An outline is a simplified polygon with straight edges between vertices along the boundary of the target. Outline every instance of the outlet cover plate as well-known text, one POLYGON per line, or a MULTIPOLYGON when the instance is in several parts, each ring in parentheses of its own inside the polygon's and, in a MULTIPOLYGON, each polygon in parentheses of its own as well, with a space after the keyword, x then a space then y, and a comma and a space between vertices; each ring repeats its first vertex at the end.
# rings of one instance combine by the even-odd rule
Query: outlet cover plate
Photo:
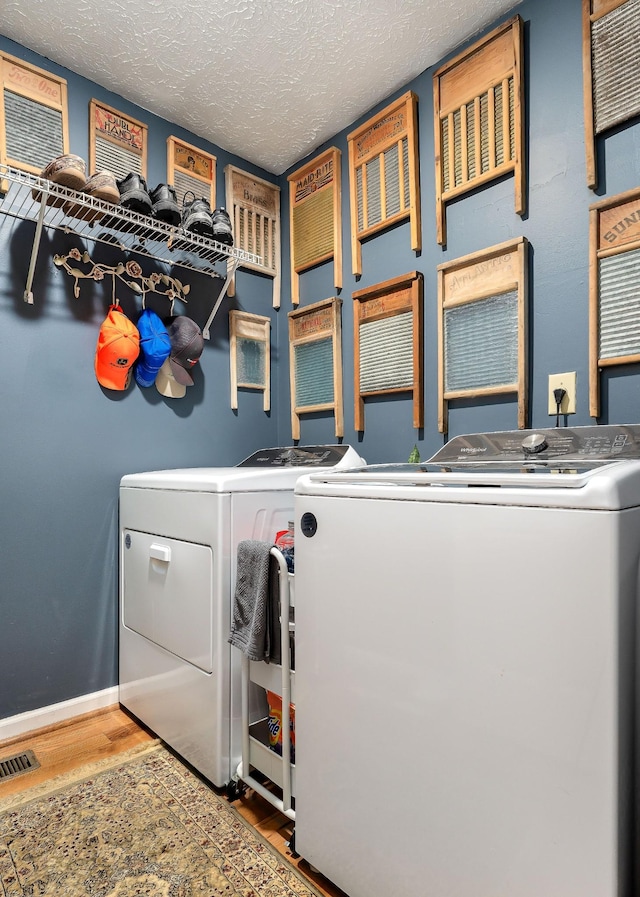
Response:
POLYGON ((575 371, 565 373, 549 375, 548 400, 548 411, 549 415, 556 415, 557 409, 554 393, 555 388, 563 388, 566 392, 562 400, 560 407, 560 414, 566 415, 576 413, 576 393, 577 389, 576 384, 577 377, 575 371))

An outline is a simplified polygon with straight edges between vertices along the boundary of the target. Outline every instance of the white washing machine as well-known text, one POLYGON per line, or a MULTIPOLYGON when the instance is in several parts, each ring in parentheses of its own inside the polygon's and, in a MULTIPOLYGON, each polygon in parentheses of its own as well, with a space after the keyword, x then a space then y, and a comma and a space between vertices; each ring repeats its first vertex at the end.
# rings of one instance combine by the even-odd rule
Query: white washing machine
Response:
POLYGON ((458 897, 628 897, 638 894, 632 865, 639 852, 633 831, 636 811, 636 630, 640 544, 640 426, 593 427, 483 434, 455 438, 424 465, 371 466, 355 471, 303 475, 296 487, 296 850, 352 897, 443 895, 458 897))
POLYGON ((282 447, 259 450, 236 467, 167 470, 123 476, 120 486, 119 680, 119 701, 214 784, 221 787, 231 780, 241 756, 240 653, 228 645, 235 580, 235 563, 238 542, 247 539, 273 541, 277 531, 286 529, 293 512, 293 487, 298 477, 310 468, 363 464, 361 457, 349 445, 282 447))

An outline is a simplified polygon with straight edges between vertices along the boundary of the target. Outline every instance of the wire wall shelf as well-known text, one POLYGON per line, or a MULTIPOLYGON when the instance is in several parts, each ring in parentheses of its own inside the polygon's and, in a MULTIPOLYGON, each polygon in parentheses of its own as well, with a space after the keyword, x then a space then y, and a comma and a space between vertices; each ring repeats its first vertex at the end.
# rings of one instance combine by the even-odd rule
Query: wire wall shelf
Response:
POLYGON ((36 262, 43 227, 74 234, 83 239, 112 246, 124 252, 132 252, 171 265, 175 265, 225 281, 217 297, 215 306, 203 331, 205 338, 209 338, 209 328, 237 268, 244 264, 261 265, 261 257, 248 251, 232 247, 122 207, 67 188, 35 175, 0 164, 0 213, 19 219, 35 221, 36 227, 24 299, 28 304, 33 304, 32 288, 36 262))

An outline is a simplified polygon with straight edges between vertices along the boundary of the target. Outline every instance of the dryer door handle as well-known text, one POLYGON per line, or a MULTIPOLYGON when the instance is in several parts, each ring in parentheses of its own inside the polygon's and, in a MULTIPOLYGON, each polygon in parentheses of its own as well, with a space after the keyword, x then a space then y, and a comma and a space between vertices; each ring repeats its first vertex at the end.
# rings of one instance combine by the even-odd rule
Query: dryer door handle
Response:
POLYGON ((171 549, 169 546, 152 543, 150 547, 150 557, 163 562, 169 563, 171 558, 171 549))

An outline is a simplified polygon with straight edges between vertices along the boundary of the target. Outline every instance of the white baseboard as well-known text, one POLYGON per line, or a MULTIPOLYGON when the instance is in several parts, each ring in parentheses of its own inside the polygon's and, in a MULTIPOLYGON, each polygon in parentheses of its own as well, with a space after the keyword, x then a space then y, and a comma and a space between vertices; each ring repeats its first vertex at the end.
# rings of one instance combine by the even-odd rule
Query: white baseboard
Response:
POLYGON ((118 703, 118 685, 101 691, 81 696, 73 699, 20 714, 0 720, 0 742, 20 736, 26 733, 68 720, 74 717, 110 706, 118 703))

